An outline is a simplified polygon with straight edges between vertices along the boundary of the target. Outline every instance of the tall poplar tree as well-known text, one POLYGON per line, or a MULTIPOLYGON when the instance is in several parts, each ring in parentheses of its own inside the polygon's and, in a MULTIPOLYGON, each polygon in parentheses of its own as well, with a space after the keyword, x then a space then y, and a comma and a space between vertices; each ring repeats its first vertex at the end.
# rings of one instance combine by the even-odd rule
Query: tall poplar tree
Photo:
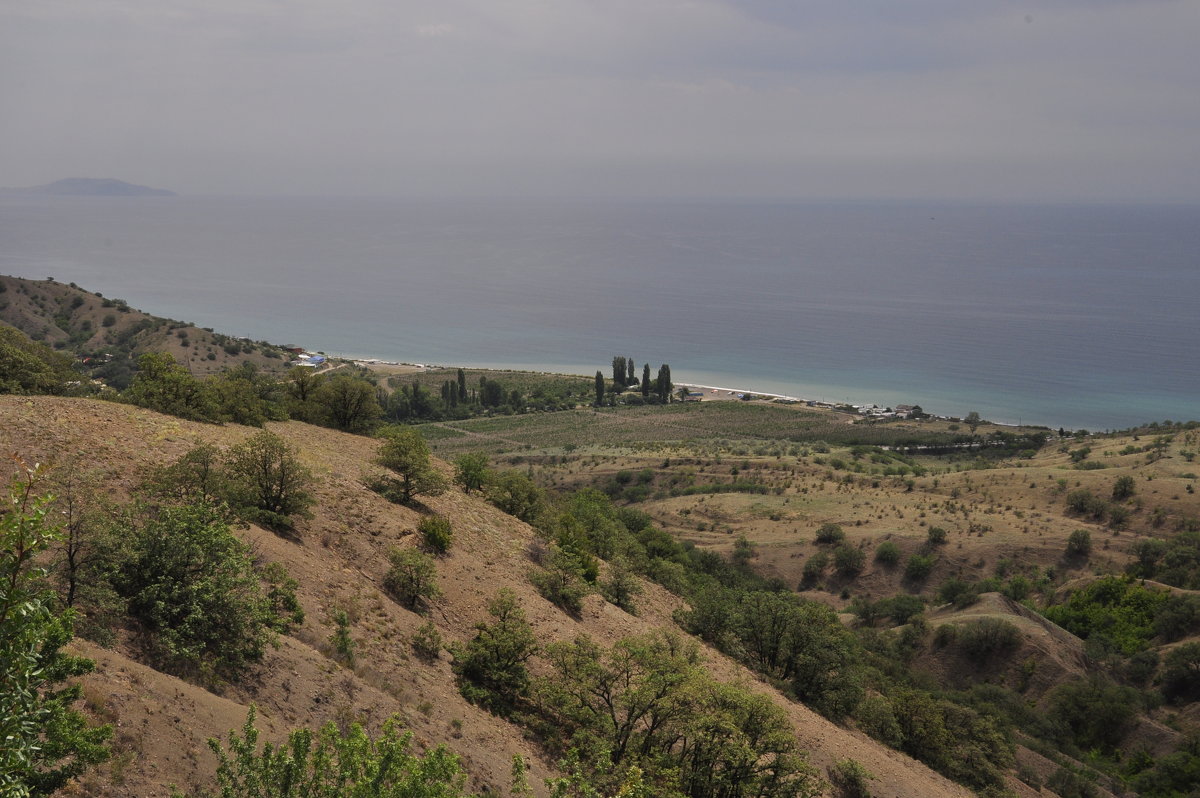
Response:
POLYGON ((644 398, 648 398, 650 391, 650 367, 649 363, 645 363, 643 367, 643 371, 641 383, 641 393, 644 398))
POLYGON ((612 370, 614 386, 619 389, 625 385, 626 365, 626 358, 623 356, 614 356, 612 360, 612 370))
POLYGON ((597 369, 595 376, 595 405, 599 406, 603 405, 605 392, 605 382, 603 373, 597 369))

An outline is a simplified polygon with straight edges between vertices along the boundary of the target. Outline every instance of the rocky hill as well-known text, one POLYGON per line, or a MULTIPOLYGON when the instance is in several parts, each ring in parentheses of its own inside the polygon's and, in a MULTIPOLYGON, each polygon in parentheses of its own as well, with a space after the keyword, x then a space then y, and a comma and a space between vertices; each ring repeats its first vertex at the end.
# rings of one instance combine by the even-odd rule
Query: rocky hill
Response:
POLYGON ((133 374, 136 356, 148 352, 167 352, 196 376, 214 374, 247 361, 263 371, 282 371, 289 359, 289 353, 272 344, 234 338, 184 322, 158 317, 133 308, 126 302, 52 280, 33 280, 0 275, 0 323, 16 328, 35 340, 74 357, 87 373, 117 388, 124 388, 133 374))

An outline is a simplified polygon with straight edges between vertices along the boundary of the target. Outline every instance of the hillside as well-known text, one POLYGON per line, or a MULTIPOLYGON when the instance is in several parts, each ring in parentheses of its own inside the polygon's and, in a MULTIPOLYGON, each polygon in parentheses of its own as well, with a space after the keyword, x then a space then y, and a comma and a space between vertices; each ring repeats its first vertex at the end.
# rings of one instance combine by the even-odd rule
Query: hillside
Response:
POLYGON ((0 275, 0 323, 20 330, 31 338, 73 357, 85 372, 117 388, 126 387, 132 375, 138 355, 148 352, 167 352, 196 376, 214 374, 247 361, 262 371, 283 371, 290 354, 271 344, 238 339, 186 323, 151 315, 131 307, 125 302, 52 280, 33 280, 0 275))
MULTIPOLYGON (((75 795, 166 796, 169 783, 190 787, 212 769, 212 759, 201 741, 239 725, 250 702, 258 704, 265 734, 276 739, 288 728, 361 718, 371 727, 398 713, 423 745, 444 742, 461 755, 476 790, 506 788, 511 754, 522 753, 532 762, 531 781, 542 795, 541 778, 554 772, 552 763, 518 728, 465 702, 454 687, 446 654, 430 664, 411 654, 406 642, 423 618, 399 606, 381 588, 390 546, 411 546, 418 512, 390 503, 362 486, 378 441, 294 422, 268 425, 298 450, 301 459, 319 477, 314 518, 301 522, 293 539, 252 526, 238 534, 253 545, 258 559, 282 563, 299 582, 298 595, 307 616, 248 678, 212 693, 139 664, 135 642, 118 637, 110 649, 78 641, 76 649, 97 659, 99 671, 85 679, 86 704, 96 717, 115 723, 117 756, 71 790, 75 795), (359 667, 339 666, 328 651, 334 614, 341 609, 350 617, 359 667)), ((478 499, 453 490, 425 501, 428 509, 453 520, 456 544, 436 565, 442 593, 428 616, 447 641, 465 640, 500 586, 513 589, 540 642, 569 639, 583 631, 602 644, 655 628, 669 627, 680 600, 648 583, 636 617, 590 595, 577 619, 544 600, 527 582, 531 528, 478 499)), ((172 462, 199 440, 224 448, 250 437, 251 428, 194 424, 129 406, 78 399, 0 396, 0 448, 67 470, 97 472, 105 493, 116 499, 128 495, 142 466, 172 462)), ((908 758, 784 698, 739 665, 709 647, 701 653, 709 671, 722 680, 741 680, 783 707, 801 745, 819 767, 850 756, 876 776, 871 788, 876 796, 962 796, 968 792, 908 758)))

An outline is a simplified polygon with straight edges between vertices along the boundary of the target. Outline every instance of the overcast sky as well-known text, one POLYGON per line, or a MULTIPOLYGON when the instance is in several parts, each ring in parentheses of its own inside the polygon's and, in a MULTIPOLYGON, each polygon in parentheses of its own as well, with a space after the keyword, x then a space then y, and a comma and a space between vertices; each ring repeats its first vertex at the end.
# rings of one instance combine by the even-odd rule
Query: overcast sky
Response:
POLYGON ((1200 1, 1057 0, 1041 3, 1000 0, 109 0, 0 0, 0 185, 31 185, 69 176, 113 177, 193 194, 660 196, 705 197, 950 197, 1014 199, 1200 200, 1200 1))

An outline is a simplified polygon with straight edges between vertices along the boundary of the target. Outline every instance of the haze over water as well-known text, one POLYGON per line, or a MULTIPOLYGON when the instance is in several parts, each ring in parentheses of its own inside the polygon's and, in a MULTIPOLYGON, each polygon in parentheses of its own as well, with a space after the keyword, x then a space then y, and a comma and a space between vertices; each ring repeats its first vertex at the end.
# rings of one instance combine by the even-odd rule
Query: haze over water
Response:
POLYGON ((859 404, 917 403, 932 412, 962 416, 974 409, 991 420, 1106 429, 1153 420, 1200 418, 1200 208, 1192 206, 1053 206, 910 203, 413 201, 333 199, 237 199, 188 197, 171 199, 0 199, 0 273, 72 281, 145 310, 228 332, 340 353, 414 362, 551 368, 590 374, 619 354, 671 367, 675 379, 859 404))

